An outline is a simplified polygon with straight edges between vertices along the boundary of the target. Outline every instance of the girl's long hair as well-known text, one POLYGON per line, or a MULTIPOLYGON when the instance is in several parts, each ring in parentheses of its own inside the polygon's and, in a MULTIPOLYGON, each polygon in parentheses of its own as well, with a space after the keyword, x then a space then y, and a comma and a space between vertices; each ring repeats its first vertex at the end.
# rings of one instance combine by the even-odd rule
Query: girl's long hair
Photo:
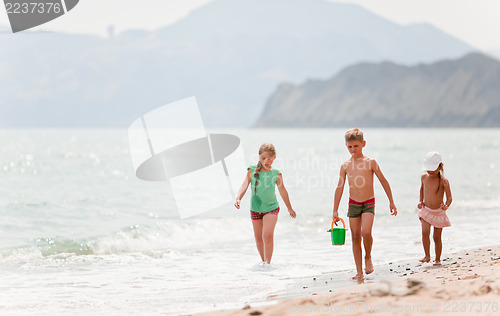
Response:
POLYGON ((439 172, 438 173, 439 182, 438 183, 438 187, 436 193, 440 192, 439 191, 442 177, 442 174, 444 174, 444 170, 443 163, 441 162, 438 167, 439 172))
POLYGON ((276 151, 274 145, 270 143, 263 143, 259 149, 259 160, 254 173, 255 181, 255 186, 254 191, 256 194, 256 191, 258 183, 259 176, 262 168, 262 164, 260 161, 260 155, 265 152, 267 152, 274 156, 276 156, 276 151))

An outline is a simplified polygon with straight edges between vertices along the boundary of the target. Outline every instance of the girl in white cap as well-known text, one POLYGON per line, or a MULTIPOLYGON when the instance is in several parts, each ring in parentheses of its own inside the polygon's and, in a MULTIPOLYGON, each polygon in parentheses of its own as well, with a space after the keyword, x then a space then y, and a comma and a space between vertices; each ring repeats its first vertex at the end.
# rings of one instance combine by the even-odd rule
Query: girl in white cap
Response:
POLYGON ((452 203, 452 196, 449 181, 443 176, 443 165, 441 155, 437 152, 428 152, 424 160, 424 170, 427 172, 421 176, 420 201, 417 207, 421 210, 418 213, 422 228, 422 240, 425 256, 418 261, 423 262, 430 262, 430 226, 434 227, 433 239, 435 244, 435 254, 436 256, 434 265, 441 265, 440 259, 442 250, 442 242, 441 240, 442 228, 451 226, 448 216, 446 215, 446 211, 452 203), (446 203, 443 203, 444 194, 446 194, 446 203))

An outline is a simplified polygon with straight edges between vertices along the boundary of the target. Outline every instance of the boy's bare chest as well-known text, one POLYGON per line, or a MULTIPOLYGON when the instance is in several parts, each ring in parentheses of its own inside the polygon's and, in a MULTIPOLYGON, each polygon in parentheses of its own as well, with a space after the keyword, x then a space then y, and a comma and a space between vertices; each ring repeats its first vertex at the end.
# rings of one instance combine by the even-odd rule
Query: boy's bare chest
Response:
POLYGON ((360 161, 358 162, 351 162, 347 164, 346 168, 346 172, 348 176, 367 176, 373 174, 373 170, 372 169, 369 161, 360 161))

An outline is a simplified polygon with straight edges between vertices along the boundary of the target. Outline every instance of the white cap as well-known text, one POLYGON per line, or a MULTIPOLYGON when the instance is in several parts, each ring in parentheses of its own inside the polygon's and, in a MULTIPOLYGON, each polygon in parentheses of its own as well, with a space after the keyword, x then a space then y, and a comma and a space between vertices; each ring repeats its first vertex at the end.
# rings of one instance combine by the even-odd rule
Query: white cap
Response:
POLYGON ((436 171, 442 161, 442 158, 440 154, 436 151, 432 151, 427 153, 424 159, 424 164, 423 169, 427 171, 436 171))

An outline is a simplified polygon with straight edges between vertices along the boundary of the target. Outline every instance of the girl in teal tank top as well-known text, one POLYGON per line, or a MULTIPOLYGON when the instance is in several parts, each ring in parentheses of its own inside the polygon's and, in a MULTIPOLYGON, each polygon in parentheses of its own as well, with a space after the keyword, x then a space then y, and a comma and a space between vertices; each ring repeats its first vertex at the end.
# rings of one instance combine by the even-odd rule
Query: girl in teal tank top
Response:
POLYGON ((251 183, 252 196, 251 197, 251 216, 257 248, 264 265, 270 264, 273 251, 274 240, 274 231, 278 216, 279 206, 276 196, 275 189, 276 185, 291 217, 295 218, 296 214, 291 205, 287 191, 283 183, 282 175, 280 171, 271 167, 276 157, 276 152, 274 146, 266 143, 261 146, 259 150, 259 163, 255 166, 251 166, 247 168, 248 172, 236 197, 235 208, 240 209, 240 202, 251 183))

